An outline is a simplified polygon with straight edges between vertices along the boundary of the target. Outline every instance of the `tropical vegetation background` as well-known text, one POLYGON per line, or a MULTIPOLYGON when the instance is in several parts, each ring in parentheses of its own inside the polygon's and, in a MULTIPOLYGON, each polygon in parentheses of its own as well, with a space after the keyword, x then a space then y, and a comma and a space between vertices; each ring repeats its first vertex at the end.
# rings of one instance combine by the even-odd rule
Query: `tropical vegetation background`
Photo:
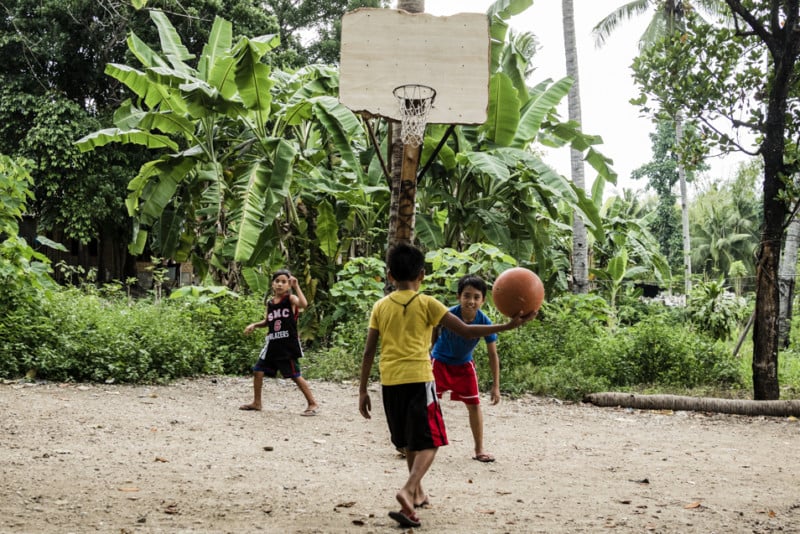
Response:
MULTIPOLYGON (((297 275, 310 303, 300 324, 307 351, 306 376, 344 381, 357 375, 370 306, 384 294, 384 250, 396 239, 391 230, 395 190, 384 160, 392 124, 358 116, 337 102, 340 16, 357 7, 387 7, 383 1, 182 0, 8 0, 1 22, 0 120, 0 279, 0 376, 8 379, 142 382, 206 373, 247 373, 262 340, 240 334, 246 324, 261 316, 270 271, 285 265, 297 275), (176 287, 170 265, 191 265, 193 282, 176 287), (150 270, 144 286, 136 266, 150 270)), ((796 398, 800 387, 800 349, 792 323, 798 237, 794 113, 798 84, 793 72, 800 46, 793 45, 797 1, 778 2, 783 10, 736 1, 633 1, 597 23, 598 40, 631 17, 656 7, 632 71, 642 94, 636 105, 654 118, 651 161, 632 173, 647 193, 607 194, 605 185, 618 179, 598 136, 581 130, 578 75, 554 81, 536 70, 537 36, 512 30, 507 21, 530 6, 533 0, 498 0, 488 10, 492 40, 489 118, 482 126, 429 126, 420 159, 431 164, 416 186, 413 241, 426 251, 429 264, 423 290, 453 304, 456 278, 470 271, 491 279, 516 264, 535 270, 545 283, 547 299, 539 320, 501 336, 502 388, 509 394, 528 392, 572 399, 601 390, 663 391, 757 399, 796 398), (706 158, 714 151, 739 150, 727 127, 751 128, 763 138, 762 152, 728 181, 709 174, 706 158), (572 152, 572 176, 562 176, 542 160, 544 146, 572 152), (568 118, 558 115, 560 103, 569 102, 568 118)), ((568 57, 575 55, 572 0, 562 1, 568 57)), ((401 0, 398 7, 421 12, 425 3, 401 0)))

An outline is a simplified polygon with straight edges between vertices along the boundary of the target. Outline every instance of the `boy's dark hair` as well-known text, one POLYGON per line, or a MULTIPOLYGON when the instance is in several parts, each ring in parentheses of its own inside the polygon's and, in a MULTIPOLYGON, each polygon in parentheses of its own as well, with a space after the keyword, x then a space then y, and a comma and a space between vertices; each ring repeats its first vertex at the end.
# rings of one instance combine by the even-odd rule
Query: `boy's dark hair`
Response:
POLYGON ((274 271, 271 277, 271 281, 273 281, 279 276, 284 275, 290 278, 292 277, 290 270, 286 269, 279 269, 275 271, 274 271))
POLYGON ((388 251, 387 256, 387 267, 393 278, 397 281, 414 281, 424 269, 425 258, 423 253, 415 247, 405 244, 397 244, 388 251))
POLYGON ((457 295, 461 295, 464 289, 469 286, 474 288, 481 292, 484 299, 485 299, 487 291, 487 284, 482 278, 476 275, 466 275, 459 278, 457 289, 457 295))

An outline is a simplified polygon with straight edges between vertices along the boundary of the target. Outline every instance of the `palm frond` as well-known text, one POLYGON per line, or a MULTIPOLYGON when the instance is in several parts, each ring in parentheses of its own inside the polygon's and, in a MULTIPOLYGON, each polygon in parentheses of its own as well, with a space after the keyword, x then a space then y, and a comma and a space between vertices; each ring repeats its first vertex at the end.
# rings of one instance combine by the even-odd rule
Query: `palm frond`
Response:
POLYGON ((598 49, 604 45, 609 37, 618 27, 624 21, 629 20, 646 12, 653 5, 653 0, 634 0, 626 4, 617 8, 605 17, 591 30, 595 40, 595 45, 598 49))

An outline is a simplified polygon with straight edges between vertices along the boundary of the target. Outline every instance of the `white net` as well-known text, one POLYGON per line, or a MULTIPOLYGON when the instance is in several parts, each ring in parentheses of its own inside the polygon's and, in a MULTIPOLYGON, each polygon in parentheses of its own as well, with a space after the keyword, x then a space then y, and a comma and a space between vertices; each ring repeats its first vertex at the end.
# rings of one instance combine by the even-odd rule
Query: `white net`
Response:
POLYGON ((415 84, 401 85, 394 89, 393 93, 398 100, 401 118, 401 138, 404 144, 417 147, 423 143, 425 129, 430 111, 437 92, 431 87, 415 84))

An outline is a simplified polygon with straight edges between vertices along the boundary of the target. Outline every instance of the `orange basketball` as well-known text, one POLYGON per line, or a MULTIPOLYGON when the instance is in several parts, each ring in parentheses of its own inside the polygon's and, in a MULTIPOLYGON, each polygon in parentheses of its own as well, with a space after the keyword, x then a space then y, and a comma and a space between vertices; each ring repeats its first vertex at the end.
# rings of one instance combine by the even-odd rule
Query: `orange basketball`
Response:
POLYGON ((544 287, 540 279, 533 271, 520 267, 515 267, 502 272, 495 281, 492 288, 492 297, 496 308, 504 315, 510 317, 515 316, 520 312, 527 314, 539 310, 544 298, 544 287))

